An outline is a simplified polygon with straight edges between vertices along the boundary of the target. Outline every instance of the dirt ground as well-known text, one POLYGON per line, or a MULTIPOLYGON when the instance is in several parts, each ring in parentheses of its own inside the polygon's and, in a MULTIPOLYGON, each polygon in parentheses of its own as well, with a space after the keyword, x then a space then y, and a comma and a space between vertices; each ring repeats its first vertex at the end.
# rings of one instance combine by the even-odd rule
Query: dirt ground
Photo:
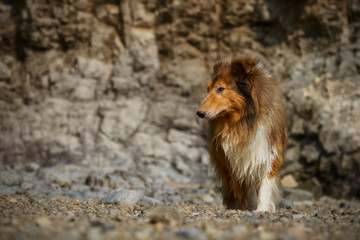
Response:
POLYGON ((355 201, 339 200, 324 197, 317 201, 309 201, 295 202, 295 207, 291 209, 280 209, 275 213, 255 213, 246 211, 230 210, 225 209, 221 204, 170 203, 166 204, 150 205, 126 206, 111 204, 106 205, 98 203, 98 199, 81 200, 67 197, 42 197, 24 194, 18 195, 1 195, 0 200, 0 239, 126 239, 264 239, 360 239, 360 203, 355 201))

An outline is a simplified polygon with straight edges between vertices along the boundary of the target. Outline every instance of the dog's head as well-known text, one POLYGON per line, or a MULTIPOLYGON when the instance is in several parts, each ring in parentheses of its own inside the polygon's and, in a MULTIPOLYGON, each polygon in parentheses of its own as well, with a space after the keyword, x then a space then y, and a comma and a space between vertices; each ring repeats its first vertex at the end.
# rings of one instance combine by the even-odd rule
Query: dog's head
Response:
POLYGON ((215 63, 213 70, 213 75, 207 90, 207 95, 201 104, 196 114, 201 118, 212 120, 222 116, 227 116, 239 118, 248 115, 252 115, 256 114, 256 109, 253 96, 253 82, 257 75, 257 71, 263 66, 261 62, 253 59, 246 58, 244 59, 236 59, 231 62, 231 64, 220 62, 215 63))

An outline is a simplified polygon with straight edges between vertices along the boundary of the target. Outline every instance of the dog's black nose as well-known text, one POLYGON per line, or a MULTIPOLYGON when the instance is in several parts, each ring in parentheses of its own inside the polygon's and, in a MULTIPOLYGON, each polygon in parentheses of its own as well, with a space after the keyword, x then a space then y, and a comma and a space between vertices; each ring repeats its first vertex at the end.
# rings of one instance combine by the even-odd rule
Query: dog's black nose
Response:
POLYGON ((206 112, 204 111, 197 111, 196 113, 200 118, 204 118, 206 114, 206 112))

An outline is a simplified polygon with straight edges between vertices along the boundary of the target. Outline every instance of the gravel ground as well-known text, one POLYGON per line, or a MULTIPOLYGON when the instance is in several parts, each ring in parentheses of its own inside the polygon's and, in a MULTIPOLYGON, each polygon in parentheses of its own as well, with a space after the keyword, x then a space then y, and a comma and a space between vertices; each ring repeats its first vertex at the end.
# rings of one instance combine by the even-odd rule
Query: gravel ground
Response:
POLYGON ((309 201, 295 202, 295 207, 291 209, 279 209, 275 214, 265 213, 255 213, 246 211, 228 210, 218 203, 209 204, 205 201, 201 204, 192 202, 129 206, 110 204, 100 204, 98 199, 78 199, 66 197, 55 197, 37 196, 26 194, 13 194, 0 196, 0 239, 133 239, 254 239, 360 239, 360 203, 355 201, 339 200, 324 197, 317 201, 309 201))

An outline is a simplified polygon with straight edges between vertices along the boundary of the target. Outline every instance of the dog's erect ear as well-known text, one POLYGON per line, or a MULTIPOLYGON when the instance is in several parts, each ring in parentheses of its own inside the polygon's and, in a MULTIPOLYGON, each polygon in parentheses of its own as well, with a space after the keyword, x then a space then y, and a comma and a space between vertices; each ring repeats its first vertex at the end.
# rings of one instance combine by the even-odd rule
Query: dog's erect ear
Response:
POLYGON ((256 108, 252 95, 252 89, 253 85, 251 76, 249 76, 256 65, 257 64, 256 60, 250 59, 234 59, 231 63, 231 72, 235 80, 238 92, 244 96, 248 101, 247 108, 248 108, 246 112, 250 115, 256 115, 256 108))
POLYGON ((215 63, 213 67, 213 75, 216 75, 220 70, 226 66, 226 63, 222 62, 223 61, 219 61, 215 63))
POLYGON ((235 78, 240 78, 240 80, 244 76, 250 73, 250 72, 256 64, 257 63, 256 60, 250 59, 234 59, 231 63, 231 71, 232 73, 235 78))
POLYGON ((245 75, 247 74, 246 70, 241 59, 236 59, 231 62, 231 71, 232 75, 236 78, 241 78, 245 75))

